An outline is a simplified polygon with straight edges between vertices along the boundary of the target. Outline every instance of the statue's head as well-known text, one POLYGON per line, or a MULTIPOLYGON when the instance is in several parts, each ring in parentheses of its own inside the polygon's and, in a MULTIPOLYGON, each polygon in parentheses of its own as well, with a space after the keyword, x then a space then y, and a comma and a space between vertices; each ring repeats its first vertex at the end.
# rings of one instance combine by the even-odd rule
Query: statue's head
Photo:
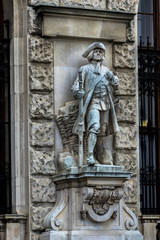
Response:
POLYGON ((89 63, 90 62, 93 60, 102 62, 103 61, 105 57, 105 53, 106 49, 103 43, 99 42, 95 42, 90 45, 88 47, 82 55, 83 57, 88 59, 89 63))

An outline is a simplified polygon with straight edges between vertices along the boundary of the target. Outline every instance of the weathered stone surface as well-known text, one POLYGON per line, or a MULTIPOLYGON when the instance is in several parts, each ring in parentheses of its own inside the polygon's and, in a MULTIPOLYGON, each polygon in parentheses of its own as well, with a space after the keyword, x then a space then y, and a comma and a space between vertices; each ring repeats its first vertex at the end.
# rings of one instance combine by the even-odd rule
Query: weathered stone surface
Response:
POLYGON ((136 127, 131 125, 132 126, 126 127, 124 127, 120 126, 120 131, 115 134, 115 139, 114 143, 115 145, 115 149, 136 149, 137 145, 136 144, 136 133, 137 135, 136 127))
POLYGON ((114 164, 118 166, 123 166, 125 171, 131 172, 133 177, 137 175, 137 160, 136 153, 129 153, 131 154, 126 153, 116 152, 114 158, 114 164))
POLYGON ((33 122, 35 123, 31 123, 31 145, 34 146, 46 146, 50 147, 53 146, 54 142, 54 130, 53 123, 47 122, 43 123, 39 123, 33 122))
POLYGON ((133 99, 120 99, 118 106, 117 116, 117 120, 122 122, 126 122, 135 123, 136 121, 136 100, 135 98, 133 99))
POLYGON ((133 20, 131 20, 127 29, 127 37, 128 41, 135 41, 135 21, 133 20))
POLYGON ((84 8, 105 9, 106 7, 106 1, 104 0, 61 0, 61 6, 76 7, 84 8))
POLYGON ((135 95, 136 93, 136 77, 135 72, 125 72, 127 73, 121 72, 116 72, 116 76, 117 75, 119 79, 119 84, 118 89, 119 90, 115 91, 115 95, 135 95))
POLYGON ((30 66, 30 89, 33 90, 39 90, 39 91, 43 90, 47 90, 49 91, 53 90, 53 67, 47 64, 42 64, 40 65, 34 65, 30 66))
POLYGON ((78 116, 78 101, 72 101, 68 102, 65 102, 65 105, 61 107, 60 108, 56 119, 57 125, 59 129, 61 136, 63 144, 64 152, 69 152, 74 155, 77 155, 78 153, 78 139, 77 135, 73 134, 73 128, 75 123, 78 116))
POLYGON ((42 230, 44 229, 43 224, 43 220, 45 216, 49 213, 52 208, 51 207, 41 206, 35 207, 37 206, 32 206, 31 213, 32 211, 32 220, 31 222, 32 226, 32 230, 42 230))
POLYGON ((40 240, 40 235, 38 234, 32 234, 31 236, 31 240, 40 240))
POLYGON ((131 12, 135 12, 136 8, 136 2, 138 1, 134 0, 108 0, 107 8, 111 10, 131 12))
POLYGON ((29 5, 39 5, 43 4, 53 6, 58 6, 59 4, 59 0, 28 0, 29 5))
POLYGON ((36 13, 36 12, 33 8, 29 8, 29 12, 28 10, 29 16, 29 32, 32 34, 41 34, 41 22, 40 18, 36 13))
POLYGON ((56 193, 55 185, 51 179, 45 178, 33 178, 35 179, 31 179, 31 188, 32 202, 55 202, 55 191, 56 193))
POLYGON ((135 68, 136 64, 135 57, 135 47, 134 45, 124 44, 122 45, 114 45, 113 52, 114 50, 113 61, 114 67, 125 68, 135 68))
POLYGON ((127 181, 124 184, 124 198, 126 203, 136 203, 137 201, 137 181, 135 179, 131 179, 127 181))
POLYGON ((53 117, 53 94, 46 95, 40 94, 31 94, 30 99, 30 116, 33 118, 43 118, 52 119, 53 117))
POLYGON ((31 37, 30 40, 30 61, 35 62, 49 63, 52 62, 53 58, 53 44, 47 40, 39 37, 31 37))
POLYGON ((38 151, 33 149, 30 154, 31 164, 31 174, 36 175, 36 174, 51 175, 55 173, 54 155, 54 152, 52 151, 38 151))
POLYGON ((136 216, 138 219, 139 213, 137 204, 134 204, 135 207, 132 207, 132 203, 130 207, 129 205, 130 205, 128 202, 127 204, 130 209, 136 216))

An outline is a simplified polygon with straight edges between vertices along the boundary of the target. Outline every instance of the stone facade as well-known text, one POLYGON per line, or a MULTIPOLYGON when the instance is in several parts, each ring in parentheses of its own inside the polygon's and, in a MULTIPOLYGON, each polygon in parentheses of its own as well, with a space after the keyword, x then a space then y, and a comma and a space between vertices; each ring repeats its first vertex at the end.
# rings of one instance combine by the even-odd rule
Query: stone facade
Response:
POLYGON ((28 0, 28 4, 32 6, 44 5, 53 6, 59 6, 64 7, 62 6, 69 7, 81 8, 94 9, 107 9, 113 11, 131 12, 135 12, 136 10, 137 1, 135 0, 28 0))
POLYGON ((136 8, 136 0, 109 0, 108 3, 108 9, 112 10, 121 11, 131 12, 135 12, 136 8))
POLYGON ((114 48, 114 58, 113 63, 115 68, 129 68, 134 69, 136 67, 135 50, 135 45, 128 44, 125 44, 121 45, 115 45, 114 48))
POLYGON ((131 172, 133 177, 137 175, 137 156, 135 152, 133 151, 132 153, 128 153, 127 151, 127 153, 119 151, 116 152, 114 157, 115 161, 114 163, 119 166, 123 166, 125 171, 131 172))
POLYGON ((52 180, 47 178, 43 178, 37 179, 38 178, 34 178, 32 179, 31 180, 32 198, 32 202, 55 202, 55 185, 52 180))
MULTIPOLYGON (((31 177, 30 181, 31 187, 31 199, 32 203, 30 212, 31 216, 31 224, 33 232, 30 239, 39 240, 39 231, 43 230, 43 220, 46 214, 51 210, 56 199, 55 183, 49 178, 55 174, 55 166, 54 143, 54 125, 53 121, 54 115, 54 101, 53 84, 54 80, 53 69, 53 57, 54 52, 53 45, 53 41, 41 37, 41 18, 31 6, 29 9, 29 28, 30 36, 29 43, 30 49, 29 54, 30 64, 29 68, 30 90, 30 144, 30 169, 31 177)), ((44 4, 46 1, 31 1, 28 1, 30 5, 44 4)), ((60 1, 49 1, 49 4, 55 5, 60 1)))
POLYGON ((44 229, 43 224, 43 220, 46 215, 52 208, 52 206, 48 207, 42 205, 40 206, 32 206, 31 211, 32 215, 32 219, 31 226, 33 231, 37 231, 42 230, 44 229))
POLYGON ((45 91, 52 91, 53 89, 53 67, 44 64, 38 65, 32 64, 30 67, 30 90, 45 91))
MULTIPOLYGON (((56 53, 54 37, 42 36, 42 28, 43 20, 40 14, 39 16, 34 7, 40 5, 77 8, 82 9, 107 10, 120 12, 135 12, 135 1, 123 0, 124 1, 104 0, 74 0, 70 1, 64 0, 28 0, 28 9, 29 49, 29 67, 29 97, 30 125, 29 129, 30 141, 30 172, 31 204, 30 208, 31 222, 30 221, 32 231, 29 237, 33 240, 39 240, 40 232, 44 230, 43 220, 46 215, 53 207, 56 200, 56 189, 54 183, 51 178, 56 173, 55 160, 56 152, 55 147, 57 139, 55 139, 55 125, 62 120, 58 118, 57 123, 55 123, 55 97, 56 93, 55 78, 59 67, 63 66, 68 57, 62 60, 58 59, 58 66, 54 66, 55 62, 54 55, 56 53)), ((115 92, 115 96, 120 97, 119 108, 117 115, 120 127, 120 132, 115 135, 114 144, 115 149, 114 160, 115 165, 123 166, 126 171, 132 172, 132 176, 131 180, 127 181, 124 187, 125 191, 124 198, 127 204, 131 204, 137 211, 137 157, 136 152, 137 146, 136 111, 136 76, 135 72, 136 62, 135 58, 136 54, 135 49, 135 23, 133 18, 127 25, 126 35, 123 39, 122 43, 113 43, 111 51, 113 56, 112 63, 115 74, 119 77, 120 81, 119 88, 115 92)), ((68 151, 66 143, 69 140, 64 138, 66 142, 63 142, 65 151, 68 151)), ((69 74, 74 81, 74 71, 69 74)), ((77 145, 70 147, 77 150, 77 145)), ((71 68, 75 65, 70 64, 68 68, 71 68)), ((62 129, 61 130, 64 134, 63 129, 63 123, 61 122, 62 129)), ((71 32, 69 38, 73 41, 71 32)), ((72 128, 68 130, 72 133, 72 128)), ((69 98, 67 101, 74 100, 69 98)), ((111 39, 112 33, 109 34, 111 39)), ((105 39, 108 39, 106 34, 105 39)))
POLYGON ((40 94, 32 94, 30 98, 30 114, 31 118, 40 118, 53 119, 53 94, 48 95, 40 94))
POLYGON ((54 153, 55 152, 46 150, 44 151, 39 151, 32 149, 30 154, 31 166, 31 174, 34 175, 40 175, 38 174, 45 175, 53 175, 55 173, 54 158, 54 153))
MULTIPOLYGON (((10 23, 11 63, 10 69, 11 85, 11 140, 12 186, 13 204, 12 209, 15 214, 11 231, 16 235, 18 220, 20 231, 16 240, 38 240, 44 228, 43 221, 45 216, 56 205, 57 193, 54 178, 57 172, 57 161, 59 152, 66 160, 70 159, 71 164, 79 162, 72 157, 72 152, 77 158, 77 136, 66 138, 63 126, 68 123, 68 133, 72 135, 72 129, 77 113, 78 102, 73 105, 73 122, 66 118, 69 107, 61 108, 66 103, 74 100, 70 91, 71 85, 76 76, 79 67, 87 63, 81 56, 82 50, 95 41, 102 41, 106 46, 107 51, 105 64, 117 75, 120 81, 119 88, 115 92, 116 97, 120 97, 119 108, 117 114, 120 131, 114 137, 114 155, 113 160, 115 165, 124 166, 125 170, 132 173, 131 179, 125 183, 125 201, 135 212, 139 213, 138 205, 139 201, 138 190, 138 169, 137 113, 136 70, 136 47, 135 43, 136 35, 134 14, 137 8, 137 0, 14 0, 2 0, 4 7, 4 19, 8 19, 10 23), (48 27, 54 29, 55 25, 62 27, 52 31, 52 35, 44 34, 43 16, 38 11, 40 6, 47 6, 49 13, 47 19, 54 17, 48 27), (64 141, 60 137, 59 126, 61 126, 61 131, 64 135, 64 141), (18 219, 18 215, 24 217, 23 224, 18 219), (23 226, 27 218, 26 228, 23 226), (67 83, 64 88, 63 82, 67 83), (57 92, 58 86, 61 91, 57 92), (63 155, 62 149, 66 150, 63 155), (57 113, 60 108, 62 112, 57 113), (65 31, 61 30, 66 26, 65 31)), ((10 215, 7 221, 11 221, 10 215)), ((87 142, 85 138, 86 147, 87 142)))
POLYGON ((38 37, 35 37, 35 36, 30 38, 30 61, 33 62, 50 63, 53 61, 53 44, 48 41, 48 40, 38 37))
POLYGON ((131 96, 136 95, 136 78, 135 71, 130 71, 130 70, 126 72, 124 69, 122 72, 121 72, 117 70, 116 73, 116 74, 118 77, 120 81, 118 90, 114 93, 117 95, 123 95, 127 96, 125 95, 131 96))
POLYGON ((118 108, 119 107, 117 115, 117 118, 119 122, 123 122, 134 123, 136 122, 136 99, 134 98, 130 98, 132 99, 126 98, 128 99, 120 99, 118 108))

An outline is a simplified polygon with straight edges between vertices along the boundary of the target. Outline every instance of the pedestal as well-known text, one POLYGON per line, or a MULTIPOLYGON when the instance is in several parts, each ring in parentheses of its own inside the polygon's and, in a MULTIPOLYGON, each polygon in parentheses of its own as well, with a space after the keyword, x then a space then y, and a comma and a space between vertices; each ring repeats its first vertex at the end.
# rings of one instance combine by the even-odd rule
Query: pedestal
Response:
POLYGON ((97 165, 93 167, 84 166, 81 168, 71 168, 66 171, 66 173, 62 173, 53 178, 57 188, 57 200, 54 207, 44 220, 44 226, 46 230, 41 236, 40 240, 115 240, 142 240, 143 238, 141 234, 136 230, 138 222, 134 214, 126 205, 123 200, 123 182, 130 178, 130 173, 124 172, 122 168, 117 166, 97 165))

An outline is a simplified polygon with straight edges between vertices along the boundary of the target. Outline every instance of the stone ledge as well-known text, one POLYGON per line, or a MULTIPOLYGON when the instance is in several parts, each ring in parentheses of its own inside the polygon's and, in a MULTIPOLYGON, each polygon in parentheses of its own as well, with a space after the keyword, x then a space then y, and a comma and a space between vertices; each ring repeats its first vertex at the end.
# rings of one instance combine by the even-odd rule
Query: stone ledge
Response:
POLYGON ((119 166, 109 165, 111 166, 101 165, 96 165, 92 167, 90 167, 86 165, 81 168, 79 168, 73 167, 66 170, 66 173, 60 173, 53 177, 53 181, 57 184, 58 184, 58 189, 62 189, 74 186, 95 186, 99 185, 104 186, 122 186, 124 181, 130 179, 130 177, 131 173, 123 171, 123 168, 119 166))
POLYGON ((134 13, 127 12, 121 11, 116 12, 118 11, 105 10, 89 9, 69 7, 50 6, 49 6, 42 4, 41 5, 33 6, 37 11, 38 14, 42 14, 46 13, 53 14, 65 14, 77 16, 98 17, 97 18, 121 19, 124 20, 132 20, 136 14, 134 13))
POLYGON ((17 223, 22 222, 26 222, 27 220, 27 216, 23 215, 15 214, 0 214, 0 220, 2 220, 6 222, 12 222, 10 223, 19 222, 17 223))

